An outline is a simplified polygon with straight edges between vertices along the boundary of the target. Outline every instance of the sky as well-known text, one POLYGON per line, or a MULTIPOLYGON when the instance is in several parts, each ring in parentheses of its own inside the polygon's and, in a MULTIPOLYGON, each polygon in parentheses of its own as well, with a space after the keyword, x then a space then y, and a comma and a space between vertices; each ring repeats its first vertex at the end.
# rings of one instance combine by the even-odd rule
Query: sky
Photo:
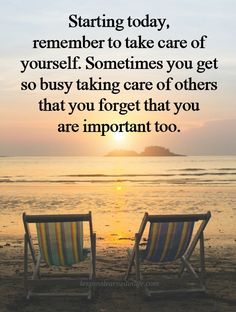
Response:
POLYGON ((235 58, 236 48, 235 34, 236 30, 236 2, 232 0, 207 0, 125 1, 72 1, 51 1, 5 0, 0 2, 1 27, 0 72, 1 97, 0 110, 0 155, 20 156, 28 155, 103 155, 113 149, 143 150, 145 146, 154 145, 165 146, 177 153, 189 155, 223 155, 236 154, 236 121, 235 88, 236 62, 235 58), (88 81, 91 76, 94 80, 109 81, 118 81, 122 84, 127 81, 151 81, 155 85, 159 81, 165 81, 169 77, 173 77, 174 81, 183 81, 191 76, 196 81, 217 81, 218 89, 213 91, 177 91, 173 87, 168 91, 157 90, 154 86, 153 90, 121 90, 117 95, 109 91, 77 91, 75 81, 88 81), (85 118, 88 123, 143 123, 150 121, 152 126, 156 121, 167 124, 176 124, 180 132, 156 132, 153 127, 151 133, 112 133, 102 136, 98 133, 85 133, 81 130, 74 133, 58 133, 57 128, 60 123, 79 124, 81 129, 85 118), (106 40, 110 38, 122 41, 122 47, 118 49, 77 49, 32 49, 32 40, 67 39, 79 39, 84 35, 90 39, 106 40), (95 60, 122 60, 131 57, 142 60, 162 60, 165 66, 160 70, 84 70, 87 56, 93 56, 95 60), (107 18, 124 19, 125 30, 119 32, 113 28, 68 28, 70 14, 76 14, 85 18, 95 18, 104 14, 107 18), (82 70, 53 70, 27 69, 23 74, 21 61, 42 60, 65 60, 69 56, 79 56, 82 70), (198 74, 195 68, 182 70, 175 69, 169 73, 166 72, 166 60, 191 60, 195 67, 197 60, 213 60, 217 59, 217 69, 210 69, 198 74), (140 101, 141 111, 132 111, 124 115, 114 112, 99 112, 97 109, 100 98, 106 98, 106 102, 133 102, 140 101), (156 46, 158 40, 177 39, 190 41, 200 39, 203 35, 207 36, 204 49, 161 49, 156 46), (170 28, 159 31, 152 27, 127 28, 126 23, 127 17, 144 19, 147 13, 152 18, 166 18, 170 28), (62 91, 39 90, 40 77, 47 81, 73 81, 70 92, 66 94, 62 91), (137 39, 140 34, 143 38, 155 40, 155 48, 150 49, 124 49, 124 38, 137 39), (170 111, 154 112, 146 112, 143 108, 143 102, 150 97, 155 102, 165 102, 169 100, 172 106, 170 111), (38 102, 45 98, 51 103, 64 101, 66 105, 65 111, 44 112, 39 110, 38 102), (70 116, 68 102, 92 102, 95 106, 95 111, 80 111, 76 109, 70 116), (181 111, 174 116, 174 102, 199 103, 199 111, 181 111), (21 91, 21 84, 24 81, 36 83, 36 90, 21 91))

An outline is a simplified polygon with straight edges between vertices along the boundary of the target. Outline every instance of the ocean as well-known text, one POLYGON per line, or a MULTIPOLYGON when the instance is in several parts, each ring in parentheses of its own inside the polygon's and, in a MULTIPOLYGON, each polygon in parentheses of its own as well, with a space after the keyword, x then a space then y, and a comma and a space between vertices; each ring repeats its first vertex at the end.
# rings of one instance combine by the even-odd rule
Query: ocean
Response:
POLYGON ((147 186, 159 184, 226 184, 235 185, 236 181, 236 156, 194 156, 174 157, 169 157, 0 157, 0 183, 19 184, 31 184, 35 183, 41 185, 50 183, 87 185, 94 183, 98 186, 103 183, 111 183, 118 182, 123 184, 128 183, 134 185, 138 185, 147 186))

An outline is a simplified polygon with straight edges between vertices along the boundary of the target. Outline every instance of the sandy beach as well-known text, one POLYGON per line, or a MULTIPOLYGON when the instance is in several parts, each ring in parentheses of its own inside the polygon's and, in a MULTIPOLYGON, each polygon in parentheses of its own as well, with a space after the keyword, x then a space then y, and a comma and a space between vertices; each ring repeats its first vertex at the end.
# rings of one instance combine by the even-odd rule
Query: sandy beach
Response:
MULTIPOLYGON (((110 286, 110 281, 122 281, 127 264, 126 255, 126 248, 117 245, 104 248, 102 241, 98 241, 97 269, 98 281, 104 281, 108 283, 106 287, 98 287, 94 299, 90 302, 81 298, 33 298, 26 301, 23 283, 23 245, 22 239, 17 240, 7 240, 5 244, 1 243, 0 255, 1 263, 0 270, 1 290, 0 311, 20 311, 24 312, 29 311, 98 311, 102 312, 109 311, 142 311, 146 312, 151 311, 170 311, 174 310, 179 311, 235 311, 236 301, 236 260, 235 243, 226 247, 221 246, 217 247, 211 246, 211 242, 207 240, 206 249, 207 285, 207 291, 205 295, 197 295, 197 294, 162 296, 147 299, 134 287, 115 286, 110 286)), ((76 272, 75 268, 71 270, 64 269, 65 272, 76 272)))
MULTIPOLYGON (((174 310, 179 311, 235 311, 236 301, 236 238, 234 225, 235 221, 235 186, 162 186, 158 188, 146 187, 129 188, 124 185, 119 189, 114 186, 96 188, 72 186, 60 186, 52 185, 42 188, 36 186, 25 186, 3 185, 1 199, 2 215, 0 227, 0 270, 1 290, 0 311, 98 311, 102 312, 115 311, 170 311, 174 310), (48 299, 38 298, 26 301, 23 283, 23 228, 21 218, 22 212, 33 213, 51 213, 53 208, 54 213, 68 212, 67 213, 92 211, 95 231, 97 232, 97 275, 98 281, 108 281, 107 287, 97 287, 95 298, 91 302, 78 298, 52 298, 48 299), (188 295, 152 298, 148 300, 142 296, 136 288, 114 283, 111 288, 110 281, 122 281, 127 265, 127 259, 126 250, 133 245, 134 234, 137 230, 144 212, 155 213, 184 213, 205 212, 210 210, 213 214, 205 235, 207 280, 207 291, 205 295, 188 295)), ((192 257, 196 262, 197 254, 192 257)), ((76 268, 71 268, 72 272, 76 272, 76 268)), ((64 271, 71 271, 65 268, 64 271)))

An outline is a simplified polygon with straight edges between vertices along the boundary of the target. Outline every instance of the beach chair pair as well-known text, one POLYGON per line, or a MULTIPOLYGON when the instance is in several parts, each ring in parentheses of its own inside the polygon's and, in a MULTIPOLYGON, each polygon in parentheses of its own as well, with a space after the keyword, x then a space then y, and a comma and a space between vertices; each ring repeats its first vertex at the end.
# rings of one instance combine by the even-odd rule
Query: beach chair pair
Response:
MULTIPOLYGON (((91 211, 87 214, 65 215, 29 215, 23 214, 23 219, 25 231, 24 258, 24 281, 28 299, 34 295, 50 296, 52 295, 57 296, 61 295, 72 296, 76 295, 85 296, 90 300, 92 297, 96 276, 96 235, 93 231, 91 211), (86 274, 78 274, 71 276, 68 274, 57 274, 50 278, 44 279, 40 271, 40 264, 42 260, 50 267, 69 266, 85 261, 88 257, 90 261, 89 271, 86 275, 87 279, 83 281, 81 279, 86 274), (56 285, 62 281, 65 287, 75 287, 76 291, 63 293, 55 292, 38 292, 35 290, 38 286, 44 289, 51 284, 56 285), (31 222, 36 224, 39 250, 37 257, 30 231, 30 226, 31 222), (89 248, 84 248, 84 241, 83 226, 87 221, 89 229, 89 248), (32 278, 29 278, 29 261, 28 256, 30 250, 32 258, 33 270, 32 278), (78 292, 81 285, 86 285, 86 291, 78 292)), ((211 216, 210 212, 205 214, 177 215, 150 215, 146 213, 141 223, 139 231, 135 235, 135 242, 133 250, 129 254, 129 261, 124 283, 130 278, 133 266, 135 269, 135 276, 134 285, 143 289, 146 295, 150 296, 154 293, 192 291, 205 291, 205 266, 204 243, 204 230, 211 216), (171 263, 179 260, 181 263, 179 274, 181 277, 185 271, 189 272, 198 282, 199 286, 196 288, 162 290, 158 288, 154 290, 147 287, 148 283, 143 280, 143 274, 141 274, 141 263, 147 262, 146 267, 150 263, 171 263), (198 242, 200 246, 199 250, 200 254, 200 274, 195 270, 190 262, 190 258, 198 242), (147 224, 149 224, 149 231, 148 238, 144 244, 142 240, 147 224), (194 232, 194 224, 199 222, 200 221, 198 228, 194 232)))

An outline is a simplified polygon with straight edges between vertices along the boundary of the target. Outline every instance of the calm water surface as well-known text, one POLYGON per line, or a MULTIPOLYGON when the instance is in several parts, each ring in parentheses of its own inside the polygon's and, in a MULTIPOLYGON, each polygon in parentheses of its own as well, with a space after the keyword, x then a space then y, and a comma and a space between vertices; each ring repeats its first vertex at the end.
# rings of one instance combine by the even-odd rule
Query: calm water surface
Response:
POLYGON ((0 157, 0 183, 57 183, 61 184, 76 183, 88 184, 93 183, 108 183, 119 182, 137 184, 184 184, 188 183, 207 184, 211 183, 216 184, 220 183, 225 184, 236 184, 236 156, 197 156, 193 157, 188 156, 184 157, 0 157))

